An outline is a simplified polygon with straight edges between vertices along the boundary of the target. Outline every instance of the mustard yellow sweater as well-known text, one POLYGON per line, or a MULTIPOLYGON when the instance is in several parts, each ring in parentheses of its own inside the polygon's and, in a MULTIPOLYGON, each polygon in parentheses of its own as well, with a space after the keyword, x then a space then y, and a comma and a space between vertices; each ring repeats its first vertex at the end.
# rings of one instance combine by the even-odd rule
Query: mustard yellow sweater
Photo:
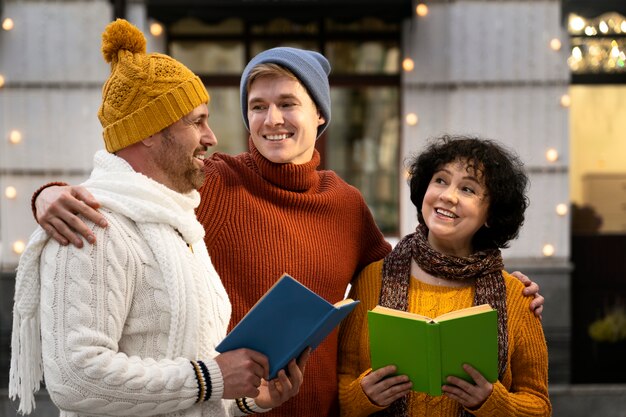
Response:
MULTIPOLYGON (((507 369, 502 379, 494 383, 492 393, 478 410, 467 410, 478 417, 497 416, 550 416, 551 412, 547 386, 548 368, 547 348, 540 320, 528 309, 531 298, 522 296, 523 283, 503 271, 507 290, 508 332, 509 346, 507 369)), ((351 290, 350 297, 362 301, 341 326, 339 338, 339 388, 341 416, 346 417, 367 416, 383 409, 370 401, 360 386, 361 379, 371 371, 366 313, 378 303, 381 286, 382 260, 372 264, 362 271, 351 290)), ((455 288, 429 285, 412 278, 409 289, 409 311, 431 317, 471 306, 473 301, 474 287, 455 288)), ((411 392, 409 400, 410 416, 458 417, 461 405, 445 396, 432 397, 422 393, 411 392)))

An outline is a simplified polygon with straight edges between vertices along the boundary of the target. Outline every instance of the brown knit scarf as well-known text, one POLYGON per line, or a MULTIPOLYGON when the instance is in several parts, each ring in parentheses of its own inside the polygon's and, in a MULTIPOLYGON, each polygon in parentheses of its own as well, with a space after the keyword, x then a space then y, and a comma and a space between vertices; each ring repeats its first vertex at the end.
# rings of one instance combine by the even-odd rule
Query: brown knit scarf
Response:
MULTIPOLYGON (((430 246, 427 239, 428 229, 420 224, 415 232, 403 238, 383 261, 382 286, 379 305, 404 311, 408 311, 408 296, 410 277, 410 268, 412 258, 425 271, 437 277, 458 281, 475 279, 474 306, 487 303, 497 310, 498 319, 499 376, 501 380, 506 368, 508 349, 506 297, 506 290, 502 271, 504 266, 499 249, 492 249, 474 253, 465 259, 439 253, 430 246)), ((386 409, 375 415, 399 417, 408 416, 408 395, 397 400, 386 409)), ((461 417, 472 416, 461 407, 460 412, 461 417)))

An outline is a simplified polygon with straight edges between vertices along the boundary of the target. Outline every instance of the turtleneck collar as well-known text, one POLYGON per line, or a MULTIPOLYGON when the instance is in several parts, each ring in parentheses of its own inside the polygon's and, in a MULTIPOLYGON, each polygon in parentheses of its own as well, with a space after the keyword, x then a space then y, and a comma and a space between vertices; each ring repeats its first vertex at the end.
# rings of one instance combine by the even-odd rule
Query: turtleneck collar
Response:
POLYGON ((319 183, 319 174, 316 170, 320 163, 320 153, 315 148, 312 158, 309 162, 302 164, 296 164, 288 163, 280 164, 271 162, 261 154, 250 139, 249 144, 250 154, 258 172, 264 179, 285 190, 297 192, 303 192, 313 188, 319 183))

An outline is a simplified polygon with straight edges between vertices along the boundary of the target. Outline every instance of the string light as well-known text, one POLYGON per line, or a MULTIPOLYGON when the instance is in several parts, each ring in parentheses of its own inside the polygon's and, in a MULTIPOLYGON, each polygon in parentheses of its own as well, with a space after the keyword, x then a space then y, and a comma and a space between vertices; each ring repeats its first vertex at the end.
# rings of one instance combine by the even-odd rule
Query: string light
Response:
POLYGON ((402 66, 405 71, 408 72, 412 71, 414 68, 414 61, 410 58, 405 58, 402 63, 402 66))
POLYGON ((11 186, 7 186, 5 189, 5 196, 9 199, 15 199, 17 195, 17 191, 15 187, 11 186))
POLYGON ((560 105, 565 108, 566 108, 570 107, 571 103, 571 97, 567 94, 563 94, 560 99, 560 105))
POLYGON ((549 162, 553 162, 557 161, 559 156, 557 150, 553 148, 549 148, 546 152, 546 158, 549 162))
POLYGON ((19 255, 22 254, 25 248, 25 244, 24 241, 20 240, 16 240, 18 241, 13 242, 12 247, 13 252, 19 255))
POLYGON ((567 204, 563 203, 561 203, 556 206, 556 213, 560 216, 565 216, 568 212, 568 208, 567 204))
POLYGON ((542 252, 545 257, 550 257, 554 255, 555 253, 555 247, 551 244, 545 244, 542 249, 542 252))
POLYGON ((418 116, 414 113, 408 113, 405 118, 406 122, 409 126, 416 126, 419 120, 418 116))
POLYGON ((579 32, 582 31, 586 24, 585 20, 581 17, 573 14, 571 14, 569 18, 569 26, 571 30, 575 32, 579 32))
POLYGON ((2 23, 2 27, 5 31, 9 31, 13 29, 14 27, 14 23, 12 19, 10 18, 5 18, 2 23))
POLYGON ((553 38, 550 42, 550 46, 552 50, 557 51, 558 51, 561 49, 562 45, 561 41, 557 38, 553 38))
POLYGON ((427 5, 423 3, 419 3, 416 7, 416 14, 420 17, 425 17, 429 12, 428 6, 427 5))
POLYGON ((11 130, 9 134, 9 139, 10 143, 15 144, 17 144, 21 142, 22 140, 22 133, 17 130, 11 130))
POLYGON ((157 37, 161 35, 163 32, 163 26, 159 23, 155 23, 157 22, 150 24, 150 32, 153 36, 157 37))
POLYGON ((2 88, 3 87, 5 83, 5 80, 4 75, 3 77, 0 73, 0 88, 2 88))

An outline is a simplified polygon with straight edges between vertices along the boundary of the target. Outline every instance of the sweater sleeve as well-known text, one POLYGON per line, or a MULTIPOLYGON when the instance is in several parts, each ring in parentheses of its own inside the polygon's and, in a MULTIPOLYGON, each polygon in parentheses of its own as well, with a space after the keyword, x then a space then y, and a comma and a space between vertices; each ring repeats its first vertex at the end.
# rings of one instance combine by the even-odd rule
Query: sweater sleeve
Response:
POLYGON ((381 410, 385 408, 372 403, 361 387, 361 380, 371 371, 369 356, 369 337, 367 329, 367 311, 371 309, 377 304, 380 291, 380 279, 382 262, 377 262, 364 269, 355 281, 351 289, 349 297, 360 301, 353 312, 340 324, 339 339, 338 376, 340 411, 341 417, 364 417, 381 410))
POLYGON ((500 416, 504 415, 518 417, 535 417, 551 415, 551 406, 548 395, 548 356, 546 343, 541 323, 528 308, 531 297, 522 296, 523 285, 514 278, 505 274, 507 281, 507 291, 509 343, 510 388, 506 388, 501 381, 496 382, 492 393, 484 404, 477 410, 468 410, 478 417, 500 416))
MULTIPOLYGON (((120 351, 119 342, 128 320, 141 320, 128 316, 136 289, 134 283, 139 275, 145 274, 150 262, 140 244, 114 216, 107 216, 109 228, 99 228, 90 223, 98 241, 98 245, 85 245, 81 250, 72 245, 62 246, 51 240, 42 253, 41 266, 42 287, 41 292, 42 348, 46 386, 54 403, 62 410, 88 414, 129 416, 146 416, 166 413, 194 407, 199 389, 193 366, 187 358, 161 359, 126 355, 120 351)), ((214 369, 218 365, 211 359, 204 361, 209 368, 214 369)), ((159 333, 167 335, 167 328, 159 333)))

